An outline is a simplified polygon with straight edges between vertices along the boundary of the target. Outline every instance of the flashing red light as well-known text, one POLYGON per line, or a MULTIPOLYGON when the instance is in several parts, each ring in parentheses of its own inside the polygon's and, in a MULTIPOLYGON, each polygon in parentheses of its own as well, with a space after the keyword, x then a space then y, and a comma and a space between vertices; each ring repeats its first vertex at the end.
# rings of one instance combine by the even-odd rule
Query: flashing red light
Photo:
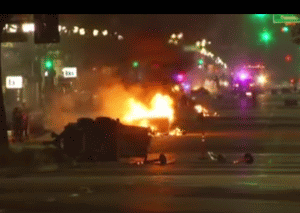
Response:
POLYGON ((179 74, 177 78, 179 82, 180 80, 180 82, 183 81, 184 77, 183 74, 179 74))
POLYGON ((186 73, 183 71, 179 72, 175 77, 176 81, 180 82, 181 83, 185 81, 186 81, 186 73))

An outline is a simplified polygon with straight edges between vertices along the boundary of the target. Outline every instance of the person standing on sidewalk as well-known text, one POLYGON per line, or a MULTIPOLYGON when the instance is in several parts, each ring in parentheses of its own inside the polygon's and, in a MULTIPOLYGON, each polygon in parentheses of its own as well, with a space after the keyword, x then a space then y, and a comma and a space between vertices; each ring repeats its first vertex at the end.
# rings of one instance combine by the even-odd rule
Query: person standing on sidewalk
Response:
POLYGON ((13 131, 14 141, 17 142, 22 142, 22 134, 23 126, 22 122, 23 120, 22 116, 22 112, 20 108, 19 107, 15 107, 13 111, 13 131))
POLYGON ((28 110, 25 103, 23 103, 22 106, 23 110, 22 108, 22 117, 23 125, 22 136, 24 133, 25 131, 25 137, 28 138, 28 121, 29 119, 28 110))

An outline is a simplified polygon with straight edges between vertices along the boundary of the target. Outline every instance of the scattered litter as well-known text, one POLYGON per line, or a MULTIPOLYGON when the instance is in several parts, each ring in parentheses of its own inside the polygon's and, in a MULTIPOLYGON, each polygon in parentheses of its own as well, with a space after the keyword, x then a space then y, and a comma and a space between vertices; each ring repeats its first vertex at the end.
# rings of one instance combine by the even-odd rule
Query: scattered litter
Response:
POLYGON ((52 197, 49 197, 47 200, 47 202, 52 202, 56 201, 56 199, 52 197))
POLYGON ((76 193, 73 194, 72 194, 68 197, 78 197, 80 195, 76 193))
POLYGON ((87 193, 93 193, 93 192, 90 188, 86 187, 81 187, 80 189, 86 192, 87 193))

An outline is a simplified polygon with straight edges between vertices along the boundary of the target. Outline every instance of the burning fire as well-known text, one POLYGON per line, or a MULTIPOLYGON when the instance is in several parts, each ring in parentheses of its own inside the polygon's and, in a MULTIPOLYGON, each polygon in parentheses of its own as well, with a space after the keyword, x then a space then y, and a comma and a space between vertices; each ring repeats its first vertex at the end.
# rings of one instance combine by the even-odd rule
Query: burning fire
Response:
POLYGON ((153 97, 151 101, 150 108, 149 108, 140 102, 131 97, 127 102, 129 110, 126 114, 123 119, 125 123, 130 124, 134 124, 143 127, 149 127, 153 130, 157 130, 157 127, 153 126, 150 125, 150 119, 159 118, 167 118, 169 121, 169 123, 173 123, 174 117, 173 100, 167 95, 163 95, 159 93, 153 97))
POLYGON ((204 117, 205 116, 208 114, 208 110, 201 105, 195 105, 194 107, 197 112, 199 113, 203 113, 204 117))
POLYGON ((201 105, 199 104, 200 105, 195 105, 194 108, 197 112, 198 113, 203 113, 204 118, 205 117, 210 116, 218 116, 218 113, 216 112, 213 113, 215 114, 212 114, 205 108, 201 105))
POLYGON ((172 136, 179 136, 183 135, 183 133, 181 129, 177 127, 176 128, 168 133, 172 136))

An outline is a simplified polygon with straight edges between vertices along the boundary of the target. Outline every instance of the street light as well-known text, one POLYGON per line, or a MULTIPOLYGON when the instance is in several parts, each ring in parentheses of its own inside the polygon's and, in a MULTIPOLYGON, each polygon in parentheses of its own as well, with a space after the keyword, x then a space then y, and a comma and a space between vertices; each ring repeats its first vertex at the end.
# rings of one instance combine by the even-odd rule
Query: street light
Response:
POLYGON ((99 32, 99 30, 95 29, 93 31, 93 36, 98 36, 99 32))
POLYGON ((267 79, 266 80, 266 76, 262 75, 258 76, 258 80, 257 78, 258 83, 262 85, 265 84, 267 79))
POLYGON ((105 31, 102 31, 103 36, 107 36, 108 35, 108 31, 107 30, 103 30, 105 31))
POLYGON ((172 44, 170 43, 172 43, 176 45, 178 44, 179 40, 181 40, 183 37, 183 33, 182 32, 177 35, 174 33, 171 35, 169 41, 168 39, 168 43, 172 44))
POLYGON ((182 39, 183 37, 183 33, 182 32, 178 34, 177 37, 178 39, 182 39))
POLYGON ((85 29, 83 28, 82 27, 79 31, 80 36, 81 35, 85 35, 85 29))

